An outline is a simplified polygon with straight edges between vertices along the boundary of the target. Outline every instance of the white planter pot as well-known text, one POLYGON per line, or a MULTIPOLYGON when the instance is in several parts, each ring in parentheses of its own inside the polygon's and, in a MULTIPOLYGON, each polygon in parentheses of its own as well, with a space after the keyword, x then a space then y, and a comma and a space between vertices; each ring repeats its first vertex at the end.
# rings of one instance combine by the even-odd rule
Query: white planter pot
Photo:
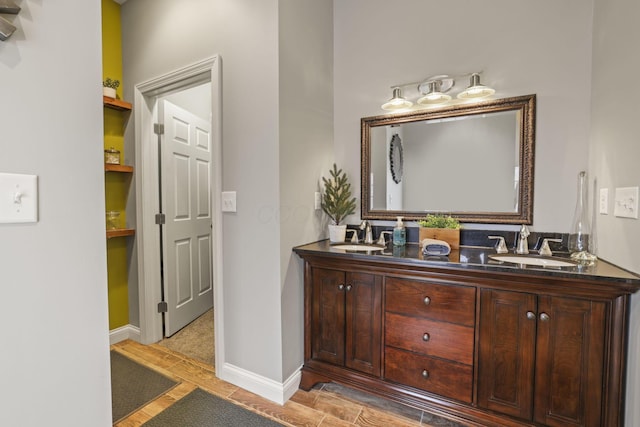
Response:
POLYGON ((103 95, 107 97, 114 98, 115 100, 116 96, 116 89, 114 88, 107 87, 103 87, 103 95))
POLYGON ((335 243, 345 242, 346 232, 346 225, 329 225, 329 236, 330 242, 335 243))

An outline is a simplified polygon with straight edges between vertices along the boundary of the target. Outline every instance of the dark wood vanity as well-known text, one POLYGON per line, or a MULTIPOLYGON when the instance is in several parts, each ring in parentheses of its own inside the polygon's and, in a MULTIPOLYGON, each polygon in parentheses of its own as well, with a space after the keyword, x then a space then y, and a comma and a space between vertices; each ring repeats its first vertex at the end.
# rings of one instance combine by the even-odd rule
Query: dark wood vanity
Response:
POLYGON ((493 249, 461 248, 459 253, 438 261, 424 260, 416 245, 408 245, 404 254, 353 253, 332 249, 327 240, 293 248, 305 264, 305 344, 301 388, 309 391, 316 383, 333 381, 450 418, 468 425, 501 426, 623 426, 625 371, 629 297, 640 288, 640 278, 602 260, 591 267, 555 268, 521 268, 515 265, 490 263, 486 255, 493 249))

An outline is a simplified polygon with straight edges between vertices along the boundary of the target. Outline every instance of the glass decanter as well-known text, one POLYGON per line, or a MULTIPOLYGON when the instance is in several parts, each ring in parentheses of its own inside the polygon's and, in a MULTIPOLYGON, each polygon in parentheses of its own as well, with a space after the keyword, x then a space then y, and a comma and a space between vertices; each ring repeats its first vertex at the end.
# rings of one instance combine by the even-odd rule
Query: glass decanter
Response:
POLYGON ((588 208, 588 198, 587 175, 585 171, 581 171, 578 175, 578 190, 576 208, 568 243, 568 247, 571 254, 571 258, 583 264, 591 264, 596 261, 597 257, 589 251, 591 248, 590 243, 592 231, 590 221, 590 212, 588 208))

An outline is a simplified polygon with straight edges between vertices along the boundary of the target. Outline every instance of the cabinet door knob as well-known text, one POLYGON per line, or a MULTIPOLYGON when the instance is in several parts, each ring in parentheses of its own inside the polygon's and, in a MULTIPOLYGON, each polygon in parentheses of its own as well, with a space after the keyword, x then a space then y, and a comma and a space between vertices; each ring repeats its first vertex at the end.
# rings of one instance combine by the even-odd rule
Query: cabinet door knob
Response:
POLYGON ((430 339, 430 334, 425 332, 422 337, 422 340, 426 342, 428 342, 430 339))
POLYGON ((340 291, 344 290, 345 287, 344 284, 340 284, 339 286, 338 284, 338 288, 340 291))
POLYGON ((352 285, 350 284, 349 283, 346 287, 346 291, 350 291, 352 289, 352 285))
POLYGON ((425 379, 429 378, 429 374, 428 370, 424 369, 421 374, 424 379, 425 377, 425 379))
POLYGON ((427 296, 423 298, 425 299, 423 300, 425 305, 429 305, 431 301, 430 297, 427 296))
POLYGON ((535 313, 531 311, 529 311, 526 313, 527 319, 532 320, 534 320, 536 317, 535 313))
POLYGON ((545 321, 545 322, 550 320, 550 316, 546 313, 541 313, 540 315, 540 319, 541 321, 545 321))

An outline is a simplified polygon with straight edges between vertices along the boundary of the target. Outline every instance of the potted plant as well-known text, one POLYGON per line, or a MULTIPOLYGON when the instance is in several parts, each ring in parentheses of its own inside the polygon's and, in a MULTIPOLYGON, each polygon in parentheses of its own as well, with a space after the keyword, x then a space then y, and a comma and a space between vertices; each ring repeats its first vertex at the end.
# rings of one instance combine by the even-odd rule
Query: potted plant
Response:
POLYGON ((460 235, 460 230, 461 226, 458 220, 449 215, 439 214, 429 214, 423 219, 417 222, 420 226, 419 233, 419 242, 427 238, 441 240, 446 242, 450 245, 451 249, 459 249, 460 235))
POLYGON ((331 219, 334 223, 329 225, 330 242, 343 242, 345 239, 346 229, 346 225, 341 224, 345 217, 355 213, 356 204, 356 200, 351 193, 351 186, 346 175, 342 170, 337 168, 334 162, 333 167, 329 172, 331 174, 329 179, 322 177, 324 185, 324 190, 321 201, 322 209, 331 219))
POLYGON ((119 80, 115 80, 110 78, 107 78, 107 79, 103 81, 103 95, 107 97, 114 98, 115 100, 116 96, 116 90, 119 86, 120 84, 119 80))

